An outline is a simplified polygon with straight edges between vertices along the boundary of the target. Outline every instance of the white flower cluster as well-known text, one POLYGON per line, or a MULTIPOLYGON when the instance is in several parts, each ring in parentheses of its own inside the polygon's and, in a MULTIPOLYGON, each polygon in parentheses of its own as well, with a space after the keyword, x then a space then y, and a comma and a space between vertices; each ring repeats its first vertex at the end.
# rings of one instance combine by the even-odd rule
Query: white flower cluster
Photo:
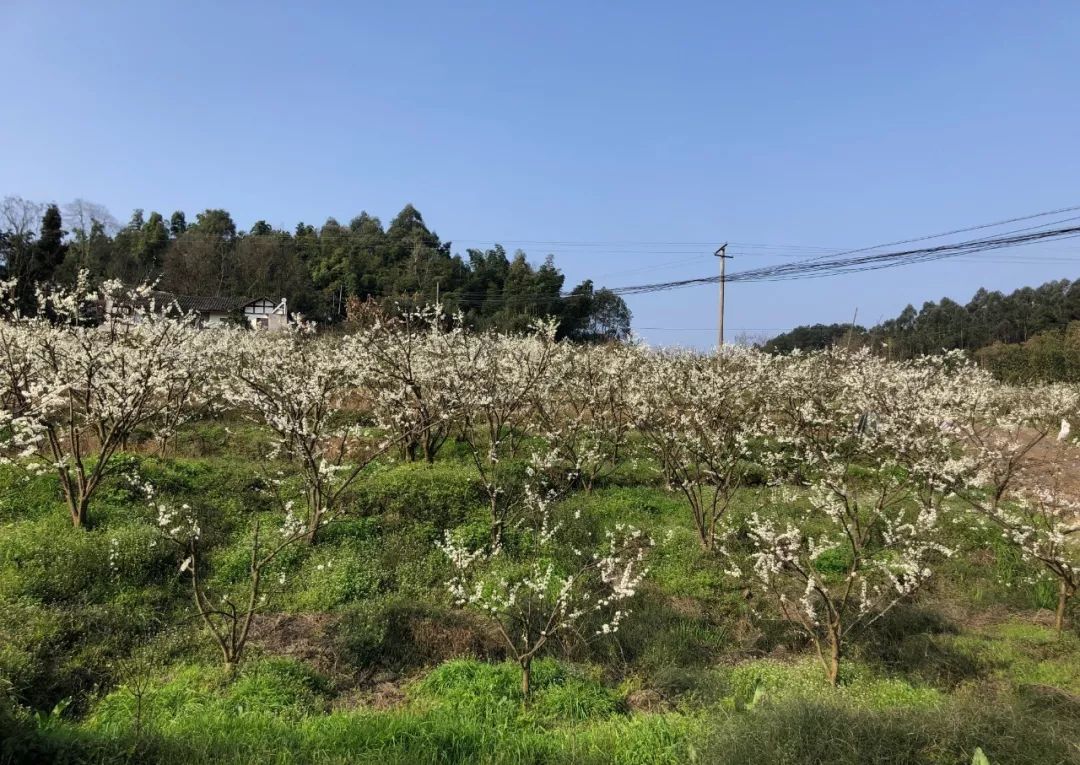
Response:
POLYGON ((176 407, 176 394, 204 365, 200 338, 187 319, 163 316, 144 305, 148 288, 131 291, 122 298, 131 309, 121 318, 109 309, 94 319, 93 307, 118 299, 115 285, 109 285, 99 294, 88 289, 84 272, 73 290, 39 290, 39 299, 46 310, 40 317, 28 318, 14 314, 0 324, 0 443, 5 457, 37 471, 50 470, 57 474, 74 524, 85 523, 89 500, 113 466, 113 457, 138 427, 162 423, 166 412, 176 407))
POLYGON ((181 546, 185 546, 192 542, 200 540, 202 532, 191 506, 185 503, 177 507, 162 503, 155 505, 157 513, 157 525, 159 529, 168 539, 181 546))
MULTIPOLYGON (((473 550, 455 541, 449 532, 437 545, 451 562, 455 572, 446 585, 455 605, 473 608, 485 614, 494 622, 508 647, 519 660, 530 658, 560 632, 578 633, 578 622, 590 616, 597 622, 592 630, 595 637, 615 633, 630 611, 622 605, 637 593, 648 571, 643 561, 654 542, 636 529, 619 525, 608 533, 604 552, 590 555, 575 551, 576 562, 559 565, 543 556, 524 568, 512 563, 501 549, 491 552, 483 547, 473 550)), ((551 539, 534 528, 532 536, 540 553, 546 550, 551 539)))

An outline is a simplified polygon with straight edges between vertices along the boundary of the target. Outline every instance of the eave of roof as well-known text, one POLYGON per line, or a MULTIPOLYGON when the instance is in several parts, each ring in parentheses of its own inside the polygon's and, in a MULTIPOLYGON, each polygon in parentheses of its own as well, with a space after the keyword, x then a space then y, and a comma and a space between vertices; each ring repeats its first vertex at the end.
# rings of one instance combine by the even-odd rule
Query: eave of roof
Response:
POLYGON ((151 294, 153 298, 160 306, 175 303, 180 310, 185 313, 227 313, 238 310, 258 301, 263 300, 279 305, 281 301, 275 301, 267 297, 234 297, 181 295, 161 291, 157 291, 151 294))

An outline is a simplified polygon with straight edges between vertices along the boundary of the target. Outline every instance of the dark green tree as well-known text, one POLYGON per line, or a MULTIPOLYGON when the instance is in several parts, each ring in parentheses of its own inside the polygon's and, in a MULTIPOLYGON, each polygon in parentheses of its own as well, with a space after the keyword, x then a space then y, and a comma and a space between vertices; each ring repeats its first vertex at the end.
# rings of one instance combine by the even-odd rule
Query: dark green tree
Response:
POLYGON ((45 282, 50 280, 54 272, 64 260, 68 248, 64 241, 65 232, 62 227, 62 219, 59 207, 52 203, 46 210, 42 219, 41 229, 37 244, 35 262, 32 273, 33 278, 37 281, 45 282))
POLYGON ((176 238, 183 234, 187 228, 185 212, 177 210, 171 215, 169 227, 169 231, 172 238, 176 238))

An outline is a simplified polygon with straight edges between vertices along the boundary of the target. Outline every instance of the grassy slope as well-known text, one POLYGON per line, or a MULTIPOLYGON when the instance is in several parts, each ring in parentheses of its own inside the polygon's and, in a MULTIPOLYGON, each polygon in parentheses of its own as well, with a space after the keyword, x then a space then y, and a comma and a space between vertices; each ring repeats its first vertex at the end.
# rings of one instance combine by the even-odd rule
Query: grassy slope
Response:
MULTIPOLYGON (((568 647, 536 668, 537 695, 527 710, 522 706, 514 666, 502 663, 499 643, 475 617, 450 609, 442 589, 447 564, 431 543, 448 526, 483 532, 483 514, 469 469, 450 455, 434 467, 402 465, 377 470, 352 500, 356 516, 330 529, 317 549, 298 548, 281 563, 290 585, 274 600, 284 626, 257 642, 238 678, 226 679, 190 608, 173 552, 151 531, 149 510, 119 479, 108 487, 95 506, 96 528, 82 533, 68 528, 52 479, 0 475, 0 699, 19 704, 0 703, 0 730, 9 732, 0 759, 87 762, 789 762, 969 762, 977 745, 996 763, 1080 762, 1080 641, 1074 633, 1058 641, 1032 612, 1053 602, 1051 589, 1028 582, 1031 572, 990 534, 956 529, 954 542, 972 553, 951 560, 920 604, 897 612, 855 646, 840 689, 830 689, 800 639, 776 620, 751 618, 743 589, 724 579, 715 560, 699 550, 681 499, 654 485, 634 485, 629 474, 589 496, 574 496, 565 505, 599 530, 618 519, 644 526, 660 541, 650 581, 618 639, 568 647)), ((139 458, 139 468, 169 501, 189 503, 207 513, 215 589, 234 587, 243 577, 247 520, 259 511, 257 434, 213 426, 188 434, 184 449, 205 456, 162 460, 139 458)), ((759 507, 759 491, 749 487, 740 497, 736 513, 759 507)))

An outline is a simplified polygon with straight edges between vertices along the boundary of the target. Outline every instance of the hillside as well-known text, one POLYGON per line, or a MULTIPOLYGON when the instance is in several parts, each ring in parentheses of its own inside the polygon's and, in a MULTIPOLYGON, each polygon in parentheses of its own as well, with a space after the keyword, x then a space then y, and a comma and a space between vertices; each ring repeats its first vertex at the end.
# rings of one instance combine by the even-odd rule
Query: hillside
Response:
POLYGON ((846 347, 871 347, 895 358, 909 358, 922 354, 958 349, 967 351, 1011 379, 1075 379, 1073 369, 1080 359, 1073 347, 1070 324, 1080 320, 1080 281, 1058 280, 1035 287, 1022 287, 1008 294, 981 289, 963 306, 950 298, 926 302, 919 310, 910 304, 896 317, 869 328, 844 324, 800 326, 770 339, 762 345, 766 351, 785 353, 795 349, 812 350, 842 344, 846 347))

